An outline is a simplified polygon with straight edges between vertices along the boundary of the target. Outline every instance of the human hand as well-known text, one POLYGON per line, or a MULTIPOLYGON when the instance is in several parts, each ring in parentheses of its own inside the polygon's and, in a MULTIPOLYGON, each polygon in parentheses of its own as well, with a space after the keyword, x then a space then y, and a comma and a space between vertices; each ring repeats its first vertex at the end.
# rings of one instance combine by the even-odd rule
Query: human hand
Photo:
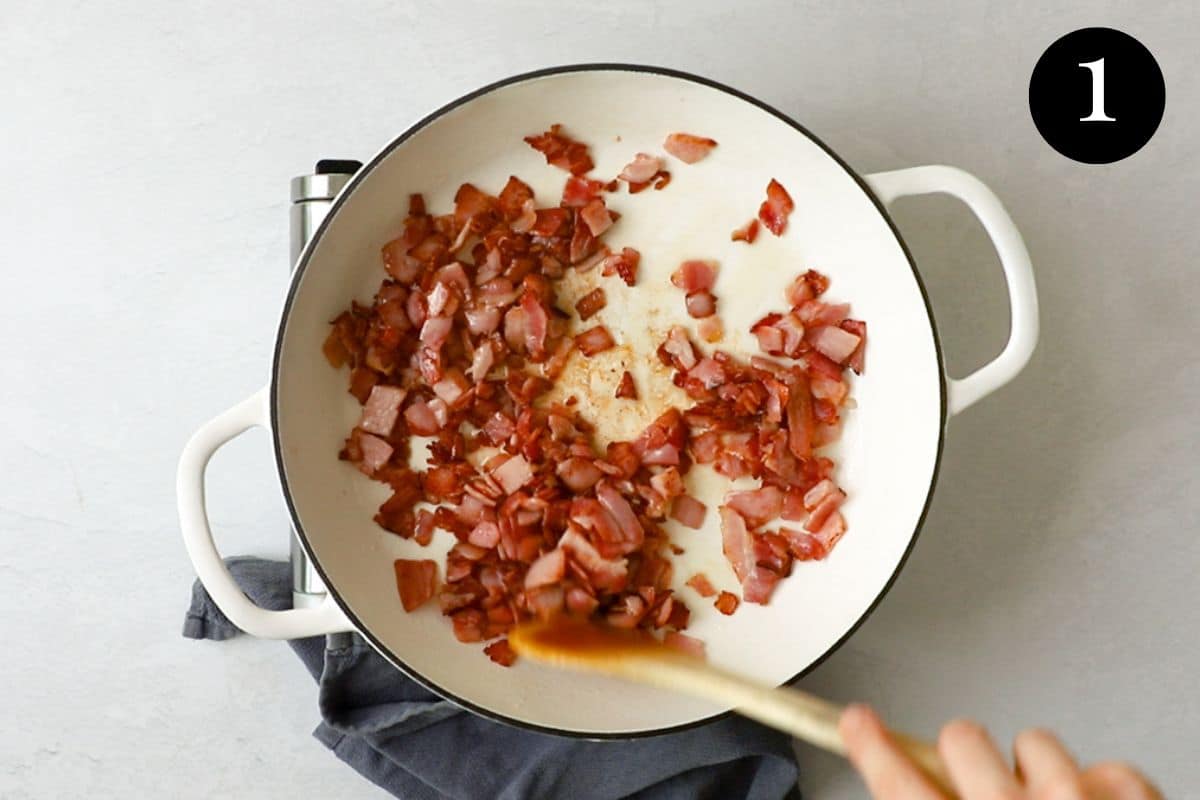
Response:
MULTIPOLYGON (((1143 775, 1129 765, 1117 762, 1102 762, 1082 770, 1058 739, 1046 730, 1033 729, 1022 732, 1014 739, 1015 771, 1009 765, 985 729, 975 723, 963 720, 948 723, 939 735, 938 750, 961 800, 1162 800, 1162 796, 1143 775)), ((838 728, 848 751, 848 757, 864 779, 874 800, 945 800, 943 796, 895 744, 878 716, 865 705, 850 705, 843 713, 838 728)))

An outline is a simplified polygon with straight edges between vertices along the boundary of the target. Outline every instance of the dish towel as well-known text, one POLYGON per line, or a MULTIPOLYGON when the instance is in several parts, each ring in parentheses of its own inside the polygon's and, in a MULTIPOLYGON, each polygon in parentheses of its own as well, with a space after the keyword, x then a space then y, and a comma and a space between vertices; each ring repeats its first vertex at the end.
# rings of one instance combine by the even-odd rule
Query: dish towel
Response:
MULTIPOLYGON (((629 741, 588 741, 533 732, 483 719, 429 692, 396 669, 356 634, 338 634, 288 642, 317 682, 321 721, 313 735, 363 776, 403 800, 525 800, 533 798, 672 800, 774 800, 799 798, 797 766, 789 737, 734 715, 678 733, 629 741)), ((289 563, 251 558, 232 558, 226 564, 247 595, 262 607, 278 610, 292 607, 289 563)), ((241 632, 217 608, 202 586, 196 581, 182 634, 191 639, 225 640, 241 632)))

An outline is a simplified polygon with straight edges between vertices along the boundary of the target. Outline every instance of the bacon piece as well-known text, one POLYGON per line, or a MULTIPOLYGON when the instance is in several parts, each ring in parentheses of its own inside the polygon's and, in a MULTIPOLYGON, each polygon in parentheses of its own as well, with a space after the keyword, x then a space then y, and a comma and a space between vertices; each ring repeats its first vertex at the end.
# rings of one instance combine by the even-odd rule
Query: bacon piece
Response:
POLYGON ((718 143, 713 139, 685 133, 672 133, 667 136, 663 146, 667 153, 688 164, 693 164, 705 158, 718 143))
POLYGON ((667 500, 672 500, 684 493, 685 487, 678 468, 671 466, 651 477, 650 482, 652 488, 667 500))
POLYGON ((640 252, 633 248, 626 247, 619 253, 615 253, 606 257, 602 263, 602 276, 618 275, 628 286, 633 286, 636 282, 638 268, 640 261, 640 252))
POLYGON ((560 462, 556 468, 556 473, 561 481, 571 490, 578 493, 588 491, 603 477, 603 473, 590 459, 581 457, 573 457, 560 462))
POLYGON ((597 287, 578 300, 575 305, 575 309, 579 315, 580 319, 585 321, 605 307, 607 303, 606 293, 602 287, 597 287))
POLYGON ((500 531, 498 525, 494 522, 483 520, 478 523, 471 531, 468 538, 470 544, 480 548, 489 549, 495 548, 499 542, 500 536, 500 531))
POLYGON ((713 389, 725 383, 728 378, 724 365, 715 359, 706 357, 697 362, 687 373, 688 381, 695 381, 707 389, 713 389))
POLYGON ((405 421, 410 431, 419 436, 431 436, 437 433, 442 426, 430 405, 422 401, 417 401, 410 404, 404 411, 405 421))
POLYGON ((710 317, 716 313, 716 298, 710 293, 705 291, 688 294, 686 297, 686 306, 689 316, 699 319, 710 317))
POLYGON ((690 578, 685 584, 694 589, 702 598, 709 598, 715 596, 717 591, 704 573, 697 573, 690 578))
POLYGON ((714 607, 724 615, 732 615, 738 607, 739 603, 737 596, 727 591, 721 591, 714 603, 714 607))
POLYGON ((596 497, 600 504, 616 522, 623 538, 623 552, 627 553, 640 548, 645 536, 645 532, 629 503, 616 488, 606 481, 602 481, 595 486, 596 497))
POLYGON ((406 612, 414 611, 435 595, 437 588, 437 576, 438 570, 436 562, 428 559, 418 560, 397 559, 394 563, 395 576, 402 606, 406 612))
POLYGON ((725 498, 725 506, 737 512, 751 529, 760 527, 780 514, 783 504, 783 493, 778 487, 766 486, 756 490, 729 492, 725 498))
POLYGON ((473 608, 465 608, 450 615, 455 636, 460 642, 468 643, 483 641, 486 621, 484 614, 481 610, 473 608))
POLYGON ((686 260, 672 273, 671 280, 672 284, 686 293, 707 292, 713 288, 717 275, 717 267, 715 262, 702 260, 686 260))
POLYGON ((365 474, 372 476, 389 461, 394 451, 393 447, 384 440, 369 433, 363 433, 358 436, 358 445, 361 451, 361 459, 358 465, 365 474))
POLYGON ((577 348, 588 358, 615 346, 615 342, 606 327, 602 325, 598 325, 576 336, 575 341, 577 348))
POLYGON ((747 580, 743 582, 743 598, 745 602, 765 605, 769 600, 782 576, 768 569, 756 567, 750 574, 747 580))
POLYGON ((500 486, 506 494, 511 495, 533 479, 533 471, 528 461, 522 455, 516 455, 507 459, 503 463, 491 470, 491 476, 500 486))
POLYGON ((669 631, 664 635, 663 642, 666 646, 684 653, 690 656, 702 659, 706 657, 706 649, 703 641, 694 637, 675 631, 669 631))
POLYGON ((662 346, 662 350, 670 356, 678 370, 688 371, 696 366, 698 362, 694 348, 687 336, 686 331, 680 326, 673 326, 668 333, 668 337, 662 346))
POLYGON ((845 363, 855 352, 861 342, 860 337, 841 328, 830 325, 817 328, 809 333, 808 338, 814 348, 833 361, 839 364, 845 363))
POLYGON ((788 392, 787 417, 790 450, 797 458, 806 459, 812 457, 814 429, 812 401, 807 378, 801 375, 794 375, 788 392))
POLYGON ((756 239, 759 231, 759 223, 758 219, 752 219, 742 226, 734 230, 731 234, 731 241, 743 241, 751 245, 756 239))
POLYGON ((475 349, 470 370, 472 379, 478 384, 484 380, 494 364, 495 360, 495 352, 490 343, 486 342, 480 342, 480 345, 475 349))
POLYGON ((705 504, 689 495, 684 494, 675 498, 672 506, 671 517, 686 527, 698 530, 703 524, 707 509, 705 504))
POLYGON ((453 406, 470 388, 471 384, 458 368, 450 368, 444 372, 442 380, 431 386, 436 396, 449 406, 453 406))
POLYGON ((526 184, 515 176, 510 176, 498 197, 498 206, 505 219, 511 222, 518 219, 524 214, 527 204, 531 207, 534 196, 533 190, 526 184))
POLYGON ((823 545, 826 553, 830 552, 847 530, 845 520, 840 511, 833 511, 818 531, 812 535, 823 545))
POLYGON ((623 373, 615 393, 615 397, 621 399, 638 399, 638 392, 632 374, 626 370, 623 373))
POLYGON ((663 166, 660 158, 644 153, 638 153, 633 160, 623 168, 618 178, 631 184, 640 183, 647 183, 655 177, 663 166))
POLYGON ((599 192, 605 188, 603 182, 572 175, 567 178, 563 191, 561 205, 565 207, 583 207, 598 196, 599 192))
POLYGON ((509 667, 517 661, 517 655, 512 649, 507 638, 501 638, 485 647, 483 652, 494 662, 505 667, 509 667))
POLYGON ((531 564, 524 577, 524 587, 528 590, 544 585, 556 583, 562 580, 566 571, 566 553, 561 549, 555 549, 544 554, 531 564))
POLYGON ((857 320, 847 319, 840 322, 840 327, 844 330, 859 337, 860 341, 854 352, 850 356, 846 363, 856 374, 861 375, 865 372, 865 355, 867 326, 865 322, 857 320))
POLYGON ((788 217, 794 209, 794 202, 784 187, 777 180, 772 179, 768 185, 766 191, 767 198, 760 207, 758 214, 758 218, 768 230, 776 236, 780 236, 786 228, 788 217))
POLYGON ((520 308, 524 313, 524 341, 526 350, 534 361, 543 360, 546 354, 546 344, 549 322, 549 314, 545 306, 533 292, 526 290, 522 296, 520 308))
POLYGON ((400 408, 406 394, 405 390, 394 386, 375 385, 372 389, 363 410, 359 426, 362 430, 385 437, 390 435, 399 416, 400 408))
POLYGON ((580 210, 580 216, 593 236, 599 237, 613 225, 614 221, 602 198, 596 197, 580 210))
POLYGON ((618 591, 624 587, 627 577, 627 567, 625 558, 605 559, 583 534, 582 528, 572 522, 560 539, 558 546, 567 552, 572 558, 587 574, 593 586, 597 589, 611 591, 618 591))
POLYGON ((527 136, 524 139, 529 145, 540 152, 545 156, 547 163, 565 170, 574 175, 581 175, 590 171, 594 166, 586 145, 572 139, 564 134, 561 124, 553 124, 550 129, 542 134, 527 136))
POLYGON ((700 320, 697 326, 697 332, 703 340, 711 343, 719 341, 723 338, 724 329, 719 317, 715 316, 711 316, 700 320))

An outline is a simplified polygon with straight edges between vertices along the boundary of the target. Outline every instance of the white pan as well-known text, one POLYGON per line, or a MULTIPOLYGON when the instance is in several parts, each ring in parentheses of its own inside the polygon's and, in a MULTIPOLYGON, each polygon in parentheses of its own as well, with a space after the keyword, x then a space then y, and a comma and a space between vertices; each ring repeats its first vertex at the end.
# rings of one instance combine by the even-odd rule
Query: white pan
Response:
MULTIPOLYGON (((392 559, 438 557, 452 539, 441 531, 429 550, 383 531, 371 519, 388 490, 336 458, 360 410, 346 390, 346 373, 331 368, 320 351, 330 320, 354 298, 368 302, 383 278, 379 248, 397 234, 409 193, 422 191, 435 214, 451 209, 455 189, 465 180, 496 193, 511 173, 529 182, 541 198, 558 197, 565 176, 521 140, 558 122, 591 146, 598 176, 614 176, 637 151, 660 153, 666 133, 684 131, 715 138, 720 144, 706 160, 693 166, 671 163, 673 181, 662 191, 614 195, 610 205, 625 216, 606 238, 610 246, 633 245, 643 253, 639 286, 629 291, 608 279, 609 307, 601 314, 633 363, 649 357, 672 322, 688 323, 680 293, 668 284, 668 274, 685 257, 719 260, 718 307, 728 333, 724 347, 747 356, 757 351, 749 323, 783 305, 783 288, 796 273, 812 267, 831 276, 830 298, 852 302, 853 315, 869 322, 867 373, 852 386, 858 408, 848 413, 843 440, 835 447, 849 532, 825 561, 799 563, 766 607, 746 604, 728 618, 686 588, 680 591, 694 612, 688 633, 706 641, 710 661, 770 684, 788 683, 815 666, 849 636, 884 595, 911 549, 932 496, 947 419, 1012 379, 1027 362, 1037 338, 1037 303, 1030 261, 1020 235, 995 195, 974 177, 951 167, 925 166, 860 177, 807 130, 766 104, 711 81, 663 69, 621 65, 587 65, 552 69, 511 78, 458 99, 425 118, 385 147, 345 188, 300 258, 282 314, 268 386, 201 427, 187 445, 179 466, 178 491, 183 536, 199 577, 227 617, 253 636, 293 638, 356 630, 401 670, 438 693, 482 715, 544 731, 597 738, 645 736, 700 723, 728 710, 717 705, 648 688, 556 671, 526 662, 499 669, 476 646, 459 644, 433 602, 407 615, 398 600, 392 559), (251 426, 266 426, 272 434, 282 487, 300 540, 330 591, 321 607, 275 612, 256 607, 234 584, 215 547, 204 507, 203 477, 212 452, 251 426), (1011 338, 996 359, 964 379, 947 378, 933 318, 917 271, 885 208, 898 197, 941 192, 957 197, 978 217, 993 241, 1007 280, 1011 310, 1011 338), (753 216, 772 177, 786 185, 797 205, 784 237, 762 234, 753 246, 730 242, 730 231, 753 216)), ((732 572, 721 555, 717 515, 710 512, 705 530, 670 530, 688 545, 676 562, 677 583, 701 569, 722 588, 737 589, 732 572)), ((616 413, 597 398, 591 416, 609 435, 626 436, 655 414, 653 400, 642 415, 616 413)), ((691 489, 714 510, 723 489, 696 470, 691 489)))

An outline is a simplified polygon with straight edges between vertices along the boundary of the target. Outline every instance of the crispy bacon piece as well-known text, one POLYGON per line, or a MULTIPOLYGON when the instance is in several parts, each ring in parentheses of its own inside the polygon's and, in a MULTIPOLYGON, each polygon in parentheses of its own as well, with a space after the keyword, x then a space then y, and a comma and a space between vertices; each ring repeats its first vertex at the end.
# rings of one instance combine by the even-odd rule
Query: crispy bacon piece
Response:
POLYGON ((724 615, 732 615, 739 605, 739 601, 737 596, 727 591, 721 591, 714 603, 714 607, 724 615))
POLYGON ((714 596, 718 593, 704 573, 697 573, 690 578, 685 584, 694 589, 702 598, 709 598, 714 596))
POLYGON ((699 319, 710 317, 716 313, 716 298, 710 293, 706 291, 701 291, 686 295, 686 305, 689 316, 699 319))
POLYGON ((644 153, 638 153, 632 161, 624 167, 618 177, 630 184, 647 183, 656 177, 662 166, 661 158, 644 153))
POLYGON ((753 244, 758 235, 759 229, 759 223, 758 219, 751 219, 747 223, 736 229, 731 234, 731 241, 743 241, 749 244, 753 244))
POLYGON ((484 648, 485 654, 494 662, 507 668, 517 661, 517 654, 512 650, 507 638, 502 638, 493 642, 484 648))
POLYGON ((676 498, 672 506, 671 517, 686 527, 698 530, 703 524, 707 509, 704 503, 688 495, 684 494, 676 498))
POLYGON ((596 287, 578 300, 574 306, 581 320, 587 320, 602 309, 607 305, 607 299, 605 291, 602 287, 596 287))
POLYGON ((606 327, 602 325, 598 325, 583 332, 575 337, 576 346, 585 356, 590 357, 607 350, 615 346, 615 342, 606 327))
POLYGON ((563 133, 563 126, 555 123, 548 131, 537 135, 526 136, 524 141, 544 155, 547 163, 565 170, 574 175, 581 175, 590 171, 594 166, 586 145, 572 139, 563 133))
POLYGON ((359 426, 362 430, 385 437, 390 435, 400 414, 400 408, 406 394, 403 389, 393 386, 374 385, 363 409, 359 426))
POLYGON ((714 286, 717 275, 717 266, 715 262, 703 260, 686 260, 671 275, 671 281, 673 285, 688 294, 710 291, 714 286))
POLYGON ((436 562, 428 559, 418 560, 397 559, 394 563, 395 576, 402 606, 406 612, 414 611, 434 596, 437 589, 437 576, 438 570, 436 562))
POLYGON ((857 320, 847 319, 840 322, 840 327, 844 330, 859 337, 859 342, 855 350, 849 357, 846 363, 857 375, 862 375, 865 370, 865 356, 867 327, 865 322, 857 320))
POLYGON ((636 282, 637 273, 640 260, 640 252, 633 248, 626 247, 619 253, 615 253, 606 257, 602 263, 602 275, 606 276, 617 275, 629 286, 633 286, 636 282))
POLYGON ((630 399, 638 400, 638 394, 632 374, 627 370, 623 372, 617 389, 615 393, 615 398, 630 399))
POLYGON ((860 337, 839 327, 830 325, 817 328, 811 331, 807 337, 815 349, 836 363, 843 364, 855 353, 861 341, 860 337))
POLYGON ((580 217, 586 225, 592 236, 598 237, 608 230, 613 224, 614 220, 602 198, 597 197, 588 202, 579 212, 580 217))
POLYGON ((758 218, 767 229, 776 236, 780 236, 786 228, 788 217, 794 209, 794 202, 784 187, 777 180, 772 179, 768 185, 766 191, 767 198, 760 207, 758 214, 758 218))
POLYGON ((707 157, 713 148, 717 147, 717 142, 710 138, 697 136, 685 133, 672 133, 667 136, 663 146, 669 154, 688 164, 693 164, 707 157))
POLYGON ((584 178, 574 174, 567 178, 563 191, 561 205, 567 207, 583 207, 598 196, 600 192, 604 190, 605 184, 600 181, 584 178))

